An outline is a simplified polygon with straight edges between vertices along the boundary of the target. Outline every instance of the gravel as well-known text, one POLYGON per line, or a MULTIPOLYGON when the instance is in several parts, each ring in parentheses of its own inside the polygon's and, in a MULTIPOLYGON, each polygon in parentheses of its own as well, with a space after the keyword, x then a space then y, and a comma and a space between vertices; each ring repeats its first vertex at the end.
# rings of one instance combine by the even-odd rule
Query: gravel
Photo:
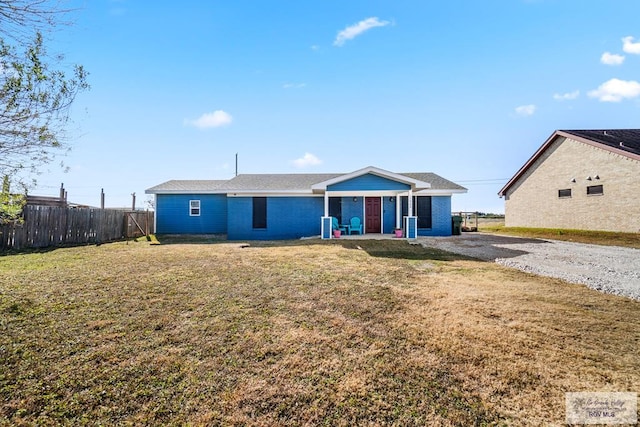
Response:
POLYGON ((640 300, 640 250, 613 246, 603 246, 562 241, 531 239, 501 236, 482 233, 464 233, 460 236, 418 238, 422 245, 488 261, 494 261, 498 264, 538 275, 557 278, 574 283, 583 284, 593 289, 606 293, 618 295, 640 300))

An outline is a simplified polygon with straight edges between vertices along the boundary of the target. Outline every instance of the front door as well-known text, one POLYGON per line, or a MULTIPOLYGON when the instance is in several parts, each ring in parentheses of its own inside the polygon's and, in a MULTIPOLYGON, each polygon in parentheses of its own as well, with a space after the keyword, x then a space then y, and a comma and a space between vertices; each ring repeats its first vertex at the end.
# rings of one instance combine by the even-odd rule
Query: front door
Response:
POLYGON ((365 233, 381 233, 381 201, 380 197, 365 197, 365 233))

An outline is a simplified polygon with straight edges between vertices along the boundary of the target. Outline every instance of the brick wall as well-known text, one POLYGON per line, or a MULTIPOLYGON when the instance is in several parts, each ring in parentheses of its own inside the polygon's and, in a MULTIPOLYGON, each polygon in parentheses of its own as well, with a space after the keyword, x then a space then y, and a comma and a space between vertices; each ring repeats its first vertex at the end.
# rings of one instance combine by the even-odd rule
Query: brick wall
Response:
POLYGON ((548 148, 544 153, 508 191, 505 197, 505 222, 507 227, 531 227, 640 232, 640 161, 639 161, 570 139, 559 137, 548 148), (587 186, 603 185, 603 195, 587 195, 587 186), (571 197, 559 197, 558 192, 562 189, 571 189, 571 197))

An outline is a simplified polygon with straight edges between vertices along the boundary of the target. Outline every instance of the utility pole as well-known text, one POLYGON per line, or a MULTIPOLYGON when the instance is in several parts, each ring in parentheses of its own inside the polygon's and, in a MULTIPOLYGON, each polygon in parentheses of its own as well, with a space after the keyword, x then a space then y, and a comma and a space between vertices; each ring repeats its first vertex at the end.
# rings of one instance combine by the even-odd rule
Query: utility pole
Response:
POLYGON ((132 211, 135 211, 136 197, 136 193, 134 192, 130 195, 132 195, 132 211))
POLYGON ((235 156, 235 175, 237 178, 238 174, 238 153, 236 153, 235 156))

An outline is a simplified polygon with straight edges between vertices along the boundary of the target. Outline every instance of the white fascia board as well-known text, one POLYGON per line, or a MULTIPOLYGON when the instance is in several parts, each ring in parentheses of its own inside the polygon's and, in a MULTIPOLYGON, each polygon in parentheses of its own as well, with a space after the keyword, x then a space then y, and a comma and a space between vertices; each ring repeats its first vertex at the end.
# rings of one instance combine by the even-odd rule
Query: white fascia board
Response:
POLYGON ((431 188, 431 184, 426 182, 421 181, 399 174, 395 173, 371 166, 324 181, 313 185, 311 190, 318 191, 324 191, 330 185, 349 180, 369 173, 403 183, 410 184, 414 188, 431 188))
POLYGON ((451 189, 433 190, 429 189, 431 190, 423 190, 412 193, 415 195, 422 196, 427 196, 431 195, 438 196, 444 196, 456 194, 463 194, 468 192, 468 190, 464 189, 465 190, 459 189, 451 189))
POLYGON ((323 194, 314 194, 309 191, 291 190, 289 191, 268 191, 263 192, 249 191, 230 191, 226 193, 227 197, 323 197, 323 194))
POLYGON ((228 191, 220 190, 163 190, 155 190, 147 189, 144 194, 226 194, 228 191))
POLYGON ((390 196, 395 197, 407 193, 407 190, 396 191, 398 190, 373 190, 371 191, 360 190, 356 191, 327 191, 326 193, 331 197, 353 197, 357 196, 370 197, 378 197, 376 196, 386 197, 390 196))

